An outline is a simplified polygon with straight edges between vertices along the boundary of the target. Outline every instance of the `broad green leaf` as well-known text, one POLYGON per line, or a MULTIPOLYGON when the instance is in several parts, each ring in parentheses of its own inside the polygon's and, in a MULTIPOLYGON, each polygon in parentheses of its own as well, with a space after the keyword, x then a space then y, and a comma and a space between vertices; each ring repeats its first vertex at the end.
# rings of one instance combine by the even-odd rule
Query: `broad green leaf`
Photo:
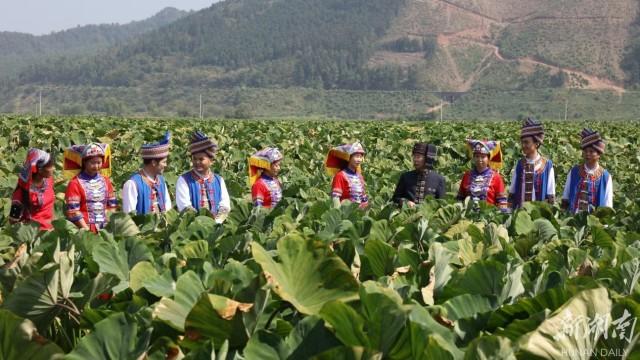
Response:
POLYGON ((124 243, 106 242, 101 242, 93 248, 92 257, 99 266, 100 272, 114 275, 122 282, 118 286, 119 291, 128 287, 129 275, 129 269, 127 255, 123 247, 118 245, 124 243))
POLYGON ((584 359, 590 358, 591 351, 595 348, 598 339, 607 329, 590 328, 589 322, 600 318, 608 324, 611 324, 611 315, 612 303, 605 288, 597 288, 583 291, 573 297, 564 305, 557 310, 535 330, 519 339, 517 343, 520 353, 531 354, 549 359, 565 359, 568 354, 584 359))
POLYGON ((365 247, 365 255, 369 266, 374 275, 379 278, 380 277, 393 274, 394 270, 394 260, 396 257, 397 251, 390 245, 380 240, 374 239, 367 240, 365 247))
POLYGON ((150 262, 146 261, 141 261, 136 264, 130 271, 130 285, 131 289, 135 292, 144 287, 145 280, 158 276, 157 271, 154 266, 150 262))
POLYGON ((4 309, 0 309, 0 358, 4 360, 38 360, 61 359, 64 353, 57 345, 39 335, 35 325, 29 320, 18 317, 9 311, 4 309))
POLYGON ((297 310, 305 314, 317 314, 325 303, 334 300, 349 301, 358 297, 356 292, 358 285, 350 270, 339 257, 331 253, 324 247, 315 247, 314 242, 308 241, 297 235, 289 235, 279 240, 277 247, 278 262, 275 261, 263 247, 256 243, 252 243, 252 252, 255 259, 261 266, 269 283, 273 286, 274 291, 283 299, 292 303, 297 310))
POLYGON ((157 304, 153 312, 154 316, 164 321, 177 330, 184 331, 184 327, 187 316, 192 309, 194 305, 205 291, 205 289, 199 277, 192 271, 188 271, 178 278, 173 299, 164 296, 157 304))
POLYGON ((365 319, 352 308, 348 305, 342 302, 333 300, 325 304, 319 314, 325 321, 332 326, 335 332, 336 336, 343 344, 351 346, 370 347, 369 340, 364 332, 365 324, 365 319))
POLYGON ((524 235, 529 233, 534 230, 534 225, 530 215, 526 211, 522 210, 517 210, 513 217, 514 229, 515 233, 519 235, 524 235))
POLYGON ((513 348, 513 344, 507 338, 496 336, 481 336, 473 341, 466 350, 464 360, 516 360, 513 348))
POLYGON ((138 227, 128 214, 118 212, 111 214, 107 228, 116 238, 123 238, 135 236, 141 232, 138 227))
POLYGON ((97 323, 94 331, 83 337, 73 351, 66 356, 65 359, 74 360, 95 359, 93 360, 128 359, 136 359, 146 352, 148 348, 153 328, 146 328, 138 324, 129 316, 123 313, 116 313, 97 323))
POLYGON ((190 339, 198 339, 207 338, 213 340, 216 347, 227 339, 229 342, 229 346, 234 347, 242 346, 248 341, 246 330, 243 324, 241 313, 249 311, 254 304, 241 303, 231 299, 217 295, 203 293, 188 315, 185 322, 185 332, 190 339))
POLYGON ((460 319, 471 317, 476 314, 494 310, 493 309, 489 300, 484 296, 476 294, 464 294, 452 298, 448 300, 442 305, 445 309, 447 314, 447 318, 453 321, 460 319))

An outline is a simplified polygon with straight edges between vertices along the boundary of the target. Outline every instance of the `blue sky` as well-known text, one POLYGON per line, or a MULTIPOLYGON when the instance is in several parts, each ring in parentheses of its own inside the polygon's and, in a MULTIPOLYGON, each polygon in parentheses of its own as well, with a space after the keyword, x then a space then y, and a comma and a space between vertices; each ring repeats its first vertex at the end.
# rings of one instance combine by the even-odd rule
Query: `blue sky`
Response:
POLYGON ((141 20, 149 17, 168 6, 184 10, 197 10, 208 7, 217 0, 0 0, 0 31, 16 31, 40 35, 75 27, 79 25, 113 23, 125 23, 136 20, 141 20))

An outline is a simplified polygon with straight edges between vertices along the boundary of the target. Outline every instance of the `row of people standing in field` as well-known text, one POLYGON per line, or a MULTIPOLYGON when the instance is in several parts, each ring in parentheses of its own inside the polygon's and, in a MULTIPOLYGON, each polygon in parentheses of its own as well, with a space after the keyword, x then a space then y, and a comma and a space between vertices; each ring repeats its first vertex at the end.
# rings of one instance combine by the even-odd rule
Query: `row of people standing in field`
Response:
MULTIPOLYGON (((527 201, 542 201, 555 202, 555 175, 552 161, 541 156, 538 151, 544 140, 544 129, 540 123, 530 118, 524 122, 521 132, 522 158, 517 162, 508 192, 499 172, 503 162, 500 141, 467 139, 467 146, 473 158, 473 168, 464 173, 457 196, 460 201, 470 197, 473 202, 485 201, 505 211, 519 207, 527 201)), ((109 212, 116 210, 118 205, 114 189, 110 179, 111 165, 110 147, 106 144, 93 143, 86 145, 75 145, 64 151, 64 176, 70 179, 65 195, 65 217, 78 227, 96 232, 105 227, 109 212)), ((175 189, 176 206, 178 211, 208 209, 218 222, 223 222, 231 209, 231 202, 223 177, 211 171, 218 145, 201 132, 195 132, 192 137, 189 149, 193 168, 179 177, 175 189)), ((605 144, 599 133, 585 128, 581 135, 584 162, 572 168, 568 175, 562 198, 562 206, 571 212, 590 211, 597 207, 612 207, 613 193, 611 175, 599 165, 599 159, 605 149, 605 144)), ((170 151, 170 137, 168 132, 161 141, 141 146, 142 167, 125 182, 122 189, 122 210, 127 213, 162 213, 172 208, 171 196, 163 174, 170 151)), ((37 221, 44 230, 52 228, 54 195, 53 188, 54 159, 48 152, 30 148, 13 195, 10 221, 37 221)), ((428 197, 443 198, 446 192, 445 179, 434 170, 438 148, 432 144, 416 143, 412 151, 414 170, 403 173, 396 186, 392 200, 400 206, 414 207, 428 197)), ((333 178, 330 194, 336 203, 349 200, 366 209, 369 202, 361 166, 365 156, 365 149, 359 142, 332 147, 325 160, 325 169, 333 178)), ((283 154, 276 148, 266 148, 255 153, 248 159, 249 181, 254 207, 274 208, 282 198, 282 184, 278 178, 283 154)))

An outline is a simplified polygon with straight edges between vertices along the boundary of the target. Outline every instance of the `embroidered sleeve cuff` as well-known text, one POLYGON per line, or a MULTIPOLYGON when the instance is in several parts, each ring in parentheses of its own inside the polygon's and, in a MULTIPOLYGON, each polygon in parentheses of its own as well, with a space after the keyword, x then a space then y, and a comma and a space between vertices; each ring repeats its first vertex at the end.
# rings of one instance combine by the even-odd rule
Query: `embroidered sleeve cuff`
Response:
POLYGON ((80 214, 69 214, 68 213, 67 218, 70 222, 75 223, 83 219, 83 216, 80 214))

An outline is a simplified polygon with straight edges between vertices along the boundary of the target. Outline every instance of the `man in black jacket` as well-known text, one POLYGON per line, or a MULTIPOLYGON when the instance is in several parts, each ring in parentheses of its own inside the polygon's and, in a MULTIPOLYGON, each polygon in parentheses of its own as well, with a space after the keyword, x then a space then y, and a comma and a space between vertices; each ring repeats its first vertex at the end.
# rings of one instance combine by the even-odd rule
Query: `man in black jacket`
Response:
POLYGON ((443 198, 445 194, 445 178, 433 170, 433 166, 435 162, 437 153, 437 149, 435 145, 423 143, 416 143, 413 148, 412 155, 415 170, 409 171, 401 175, 395 190, 393 197, 393 201, 400 206, 406 203, 408 207, 412 208, 423 201, 426 196, 431 195, 438 199, 443 198))

